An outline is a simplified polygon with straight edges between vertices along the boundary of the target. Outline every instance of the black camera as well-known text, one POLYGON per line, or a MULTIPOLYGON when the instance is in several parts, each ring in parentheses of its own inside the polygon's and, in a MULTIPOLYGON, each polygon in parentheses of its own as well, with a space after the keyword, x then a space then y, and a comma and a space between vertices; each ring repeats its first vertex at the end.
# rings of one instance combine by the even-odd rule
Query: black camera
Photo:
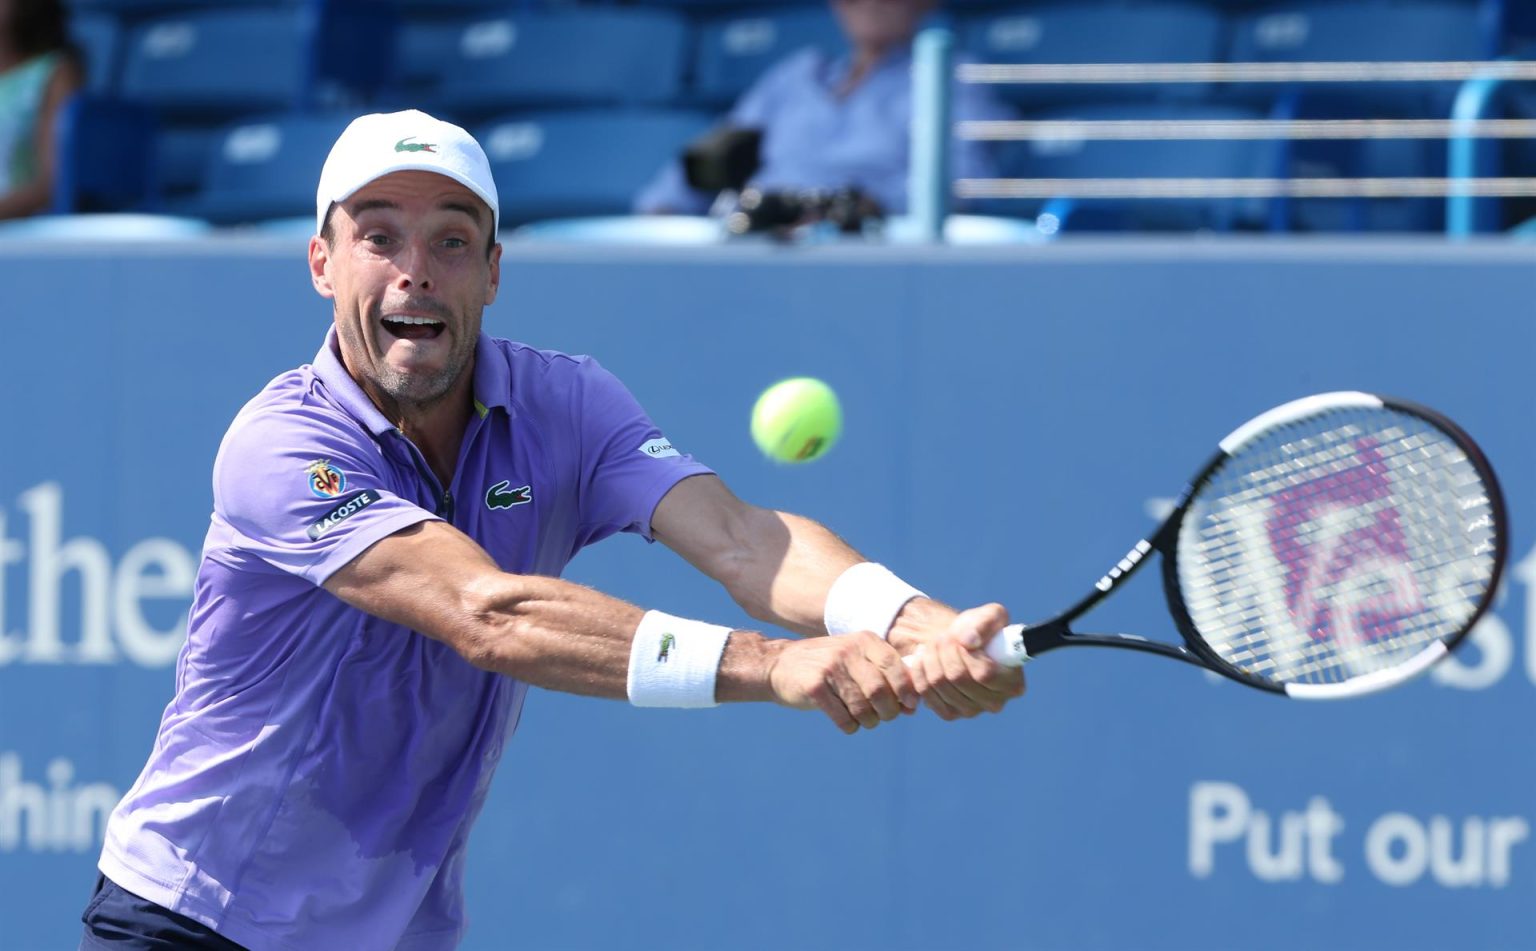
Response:
POLYGON ((881 220, 884 214, 878 203, 855 187, 830 190, 768 190, 746 187, 761 165, 762 132, 757 129, 721 125, 689 144, 682 157, 686 181, 695 190, 711 193, 738 193, 737 207, 726 217, 727 230, 736 235, 767 232, 784 236, 797 227, 825 222, 846 234, 861 233, 868 222, 881 220))
POLYGON ((748 188, 740 194, 737 208, 725 218, 727 230, 738 235, 761 232, 783 232, 804 225, 826 222, 845 234, 862 234, 867 222, 880 220, 883 216, 878 204, 858 189, 779 191, 748 188))

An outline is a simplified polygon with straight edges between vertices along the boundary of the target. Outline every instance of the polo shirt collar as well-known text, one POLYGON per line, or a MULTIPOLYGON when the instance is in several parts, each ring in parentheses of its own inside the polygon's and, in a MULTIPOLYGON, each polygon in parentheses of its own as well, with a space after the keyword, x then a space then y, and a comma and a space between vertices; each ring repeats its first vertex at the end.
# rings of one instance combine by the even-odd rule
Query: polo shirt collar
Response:
MULTIPOLYGON (((376 436, 394 432, 397 428, 377 407, 348 372, 340 356, 336 330, 333 324, 328 330, 323 344, 312 363, 312 370, 343 410, 363 424, 376 436)), ((482 332, 477 340, 474 377, 472 388, 475 412, 483 418, 494 408, 501 408, 511 416, 513 412, 510 397, 510 370, 505 357, 488 335, 482 332)))

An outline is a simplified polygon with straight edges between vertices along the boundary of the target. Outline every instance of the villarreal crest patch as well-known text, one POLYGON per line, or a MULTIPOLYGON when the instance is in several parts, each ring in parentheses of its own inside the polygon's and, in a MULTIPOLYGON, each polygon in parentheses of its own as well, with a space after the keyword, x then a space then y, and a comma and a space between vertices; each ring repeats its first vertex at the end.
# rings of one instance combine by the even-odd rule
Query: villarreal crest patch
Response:
POLYGON ((339 497, 345 490, 347 481, 344 473, 331 464, 329 460, 322 459, 310 462, 306 468, 309 488, 315 496, 327 499, 339 497))

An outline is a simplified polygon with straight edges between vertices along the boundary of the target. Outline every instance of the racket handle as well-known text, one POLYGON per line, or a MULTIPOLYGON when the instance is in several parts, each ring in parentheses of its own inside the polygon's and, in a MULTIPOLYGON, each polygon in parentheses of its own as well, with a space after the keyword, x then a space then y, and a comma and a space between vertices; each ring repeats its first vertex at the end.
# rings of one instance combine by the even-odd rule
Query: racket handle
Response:
MULTIPOLYGON (((1023 633, 1026 626, 1020 622, 1005 627, 992 637, 984 647, 984 653, 995 662, 1005 667, 1021 667, 1031 658, 1025 647, 1023 633)), ((901 658, 908 667, 916 666, 922 647, 916 653, 901 658)))
POLYGON ((989 640, 984 650, 987 656, 999 664, 1008 667, 1019 667, 1031 659, 1024 645, 1024 634, 1025 624, 1015 623, 1005 627, 989 640))

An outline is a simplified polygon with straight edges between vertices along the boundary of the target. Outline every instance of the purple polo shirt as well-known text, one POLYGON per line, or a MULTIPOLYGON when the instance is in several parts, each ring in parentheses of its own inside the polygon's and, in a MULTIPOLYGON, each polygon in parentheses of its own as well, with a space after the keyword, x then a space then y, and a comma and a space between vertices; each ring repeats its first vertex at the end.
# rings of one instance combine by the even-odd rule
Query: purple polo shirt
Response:
POLYGON ((462 879, 465 843, 526 693, 526 684, 472 667, 447 645, 349 607, 319 586, 374 542, 420 521, 445 518, 482 545, 505 571, 556 576, 582 547, 621 530, 649 536, 653 508, 676 482, 709 469, 672 449, 623 384, 590 358, 567 356, 481 335, 473 385, 475 405, 451 485, 442 488, 417 450, 372 404, 339 361, 333 330, 313 363, 277 377, 240 412, 223 440, 214 468, 214 508, 170 703, 145 770, 111 816, 99 868, 125 889, 201 922, 252 951, 453 949, 464 932, 462 879))

